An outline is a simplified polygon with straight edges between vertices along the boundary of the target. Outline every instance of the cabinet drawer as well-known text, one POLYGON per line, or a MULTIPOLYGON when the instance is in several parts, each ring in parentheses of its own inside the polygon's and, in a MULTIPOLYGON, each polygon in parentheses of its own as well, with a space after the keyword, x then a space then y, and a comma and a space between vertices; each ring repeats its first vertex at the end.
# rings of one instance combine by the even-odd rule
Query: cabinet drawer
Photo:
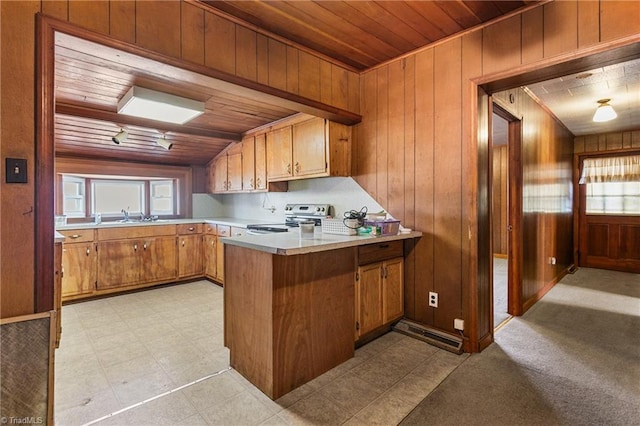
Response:
POLYGON ((89 242, 94 240, 94 229, 78 229, 74 230, 63 230, 57 231, 65 236, 64 244, 73 243, 85 242, 89 242))
POLYGON ((217 235, 223 237, 229 237, 231 234, 231 227, 229 226, 221 225, 217 225, 217 235))
POLYGON ((363 245, 358 247, 358 263, 361 265, 367 264, 384 260, 403 256, 403 242, 401 241, 394 241, 363 245))
POLYGON ((207 234, 212 235, 216 235, 217 233, 217 225, 215 224, 208 224, 208 223, 203 225, 204 229, 204 233, 207 234))
POLYGON ((246 228, 235 227, 231 227, 231 232, 230 236, 234 237, 238 237, 243 236, 246 234, 246 228))
POLYGON ((198 223, 197 224, 193 223, 195 224, 178 224, 177 227, 177 233, 180 235, 197 234, 202 233, 202 224, 198 223))

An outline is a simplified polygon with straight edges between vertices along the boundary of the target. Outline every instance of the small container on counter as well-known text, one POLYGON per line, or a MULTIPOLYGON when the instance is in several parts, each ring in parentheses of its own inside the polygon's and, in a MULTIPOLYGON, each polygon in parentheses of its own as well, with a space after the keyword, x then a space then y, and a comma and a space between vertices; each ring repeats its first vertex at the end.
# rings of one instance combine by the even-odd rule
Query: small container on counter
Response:
POLYGON ((300 239, 313 239, 314 237, 315 226, 315 222, 311 221, 309 222, 301 222, 299 223, 300 235, 300 239))

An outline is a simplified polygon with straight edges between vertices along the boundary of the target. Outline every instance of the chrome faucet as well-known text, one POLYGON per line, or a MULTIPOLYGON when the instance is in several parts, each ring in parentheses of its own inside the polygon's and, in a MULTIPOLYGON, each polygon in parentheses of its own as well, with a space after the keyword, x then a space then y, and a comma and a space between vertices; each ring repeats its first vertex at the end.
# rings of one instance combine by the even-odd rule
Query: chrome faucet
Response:
POLYGON ((123 213, 124 217, 123 221, 128 221, 129 219, 129 211, 124 209, 122 209, 121 212, 123 213))

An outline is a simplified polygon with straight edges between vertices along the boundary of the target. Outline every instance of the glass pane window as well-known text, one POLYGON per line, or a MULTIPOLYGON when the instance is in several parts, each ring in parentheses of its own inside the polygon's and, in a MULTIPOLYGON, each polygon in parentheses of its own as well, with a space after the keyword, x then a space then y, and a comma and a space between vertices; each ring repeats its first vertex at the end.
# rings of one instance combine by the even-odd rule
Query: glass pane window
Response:
POLYGON ((150 199, 150 215, 171 215, 175 214, 174 209, 174 186, 172 180, 164 180, 160 181, 150 181, 150 190, 151 194, 150 199))
POLYGON ((586 204, 586 214, 592 214, 627 215, 640 215, 640 182, 596 182, 586 184, 587 195, 586 204))
POLYGON ((100 213, 104 216, 123 215, 122 210, 126 211, 132 216, 140 216, 144 211, 145 184, 144 181, 119 180, 92 180, 92 193, 93 197, 92 210, 92 214, 100 213))
POLYGON ((85 217, 85 205, 86 183, 84 178, 75 177, 75 176, 64 175, 62 179, 63 185, 63 214, 69 217, 85 217))

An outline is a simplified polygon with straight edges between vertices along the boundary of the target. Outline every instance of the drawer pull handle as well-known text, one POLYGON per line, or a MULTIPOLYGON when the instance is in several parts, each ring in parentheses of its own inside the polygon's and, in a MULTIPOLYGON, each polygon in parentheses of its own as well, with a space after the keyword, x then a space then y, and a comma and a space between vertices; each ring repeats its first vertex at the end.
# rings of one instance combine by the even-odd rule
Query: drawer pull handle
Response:
POLYGON ((79 234, 74 234, 70 236, 70 238, 75 239, 79 238, 83 235, 79 234))
POLYGON ((389 244, 383 244, 379 245, 379 248, 382 249, 389 248, 389 244))
POLYGON ((188 230, 190 231, 194 231, 195 228, 193 227, 189 227, 188 230))

